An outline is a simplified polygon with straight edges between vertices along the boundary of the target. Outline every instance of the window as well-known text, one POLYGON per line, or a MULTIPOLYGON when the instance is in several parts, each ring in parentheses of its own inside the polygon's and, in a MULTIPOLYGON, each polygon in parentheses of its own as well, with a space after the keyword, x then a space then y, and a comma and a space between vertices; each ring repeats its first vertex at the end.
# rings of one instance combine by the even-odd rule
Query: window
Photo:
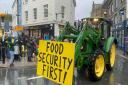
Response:
POLYGON ((61 8, 62 18, 64 18, 65 8, 63 5, 61 8))
POLYGON ((25 3, 28 3, 28 0, 25 0, 25 3))
POLYGON ((27 22, 28 20, 28 11, 25 11, 25 16, 27 22))
POLYGON ((121 4, 122 3, 126 0, 121 0, 121 4))
POLYGON ((48 17, 48 4, 47 4, 45 5, 44 6, 44 17, 48 17))
POLYGON ((37 8, 35 8, 33 9, 34 19, 37 19, 37 8))

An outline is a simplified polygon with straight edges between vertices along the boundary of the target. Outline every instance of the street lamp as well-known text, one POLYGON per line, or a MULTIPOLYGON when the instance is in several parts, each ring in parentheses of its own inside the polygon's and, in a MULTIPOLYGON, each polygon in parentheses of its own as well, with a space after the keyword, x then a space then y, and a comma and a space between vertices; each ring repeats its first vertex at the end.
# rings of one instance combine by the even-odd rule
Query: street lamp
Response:
POLYGON ((107 16, 107 12, 105 10, 104 12, 103 15, 104 13, 104 18, 108 17, 107 16))

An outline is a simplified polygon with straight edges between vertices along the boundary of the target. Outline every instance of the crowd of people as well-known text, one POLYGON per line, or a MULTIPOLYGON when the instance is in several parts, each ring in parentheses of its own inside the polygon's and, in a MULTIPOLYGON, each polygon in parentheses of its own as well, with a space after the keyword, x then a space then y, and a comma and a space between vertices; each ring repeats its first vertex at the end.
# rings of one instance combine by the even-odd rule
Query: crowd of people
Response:
POLYGON ((23 33, 21 34, 23 35, 20 35, 16 37, 15 37, 11 34, 9 35, 5 33, 1 38, 0 41, 1 41, 0 44, 0 56, 3 64, 5 64, 7 58, 8 60, 9 58, 9 62, 10 66, 13 66, 14 64, 14 60, 16 60, 20 61, 22 57, 27 57, 28 62, 32 62, 32 59, 35 55, 35 58, 38 52, 38 44, 39 38, 35 37, 29 37, 23 33))

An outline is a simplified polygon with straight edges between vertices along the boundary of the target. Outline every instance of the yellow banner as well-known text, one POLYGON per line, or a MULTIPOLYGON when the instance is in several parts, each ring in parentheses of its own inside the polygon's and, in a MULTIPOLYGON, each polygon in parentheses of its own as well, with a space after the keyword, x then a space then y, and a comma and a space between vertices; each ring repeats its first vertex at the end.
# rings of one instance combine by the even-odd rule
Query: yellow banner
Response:
POLYGON ((72 85, 73 76, 74 64, 74 56, 75 44, 66 42, 62 42, 48 41, 41 40, 39 43, 39 51, 38 58, 37 71, 37 75, 42 76, 45 78, 46 78, 55 82, 62 85, 72 85))

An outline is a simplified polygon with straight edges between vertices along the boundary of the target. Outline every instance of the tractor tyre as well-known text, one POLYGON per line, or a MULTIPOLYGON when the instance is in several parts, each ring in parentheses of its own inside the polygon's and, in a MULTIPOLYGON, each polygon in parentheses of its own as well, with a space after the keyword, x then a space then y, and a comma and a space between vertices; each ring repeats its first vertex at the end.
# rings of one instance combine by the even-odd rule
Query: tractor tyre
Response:
POLYGON ((88 69, 88 75, 90 80, 93 81, 97 81, 101 79, 104 73, 105 67, 105 63, 104 56, 102 52, 98 52, 92 57, 90 57, 89 61, 90 63, 88 69))
POLYGON ((106 64, 106 68, 109 72, 110 71, 113 69, 115 63, 116 53, 116 45, 117 44, 113 43, 109 52, 109 56, 108 61, 110 61, 106 64))

